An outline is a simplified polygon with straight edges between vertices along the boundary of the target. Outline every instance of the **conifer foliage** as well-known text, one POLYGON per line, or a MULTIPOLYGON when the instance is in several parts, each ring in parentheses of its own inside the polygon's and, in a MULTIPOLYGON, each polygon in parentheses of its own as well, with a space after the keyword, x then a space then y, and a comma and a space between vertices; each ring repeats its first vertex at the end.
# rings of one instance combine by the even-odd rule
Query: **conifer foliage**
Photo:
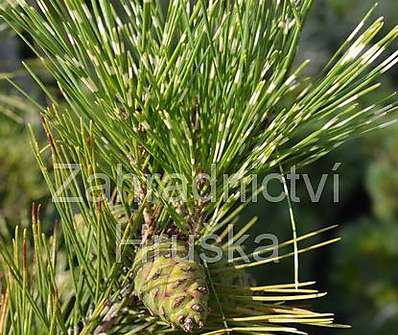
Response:
POLYGON ((296 266, 294 282, 270 285, 252 284, 246 270, 315 250, 336 240, 302 245, 329 228, 294 238, 278 245, 279 255, 260 261, 257 257, 273 250, 265 249, 249 254, 249 261, 238 256, 216 264, 208 264, 195 256, 191 263, 168 255, 168 239, 176 237, 178 250, 196 246, 214 233, 219 237, 213 242, 223 250, 234 248, 236 240, 224 240, 232 226, 244 226, 237 236, 245 234, 256 222, 256 218, 242 225, 238 216, 247 203, 240 203, 240 193, 246 190, 253 196, 261 190, 249 188, 254 175, 311 163, 353 137, 387 125, 390 121, 386 116, 398 108, 393 96, 365 107, 358 102, 361 97, 379 88, 378 78, 398 62, 398 53, 385 54, 398 35, 398 27, 380 39, 376 37, 384 25, 382 17, 368 25, 372 10, 343 44, 318 78, 305 78, 302 74, 308 62, 294 66, 301 32, 313 0, 223 0, 171 0, 166 7, 160 0, 34 0, 4 0, 1 6, 0 15, 34 50, 62 92, 62 101, 53 96, 27 66, 52 103, 42 111, 42 123, 48 137, 48 146, 42 148, 33 140, 36 157, 52 194, 60 219, 51 238, 41 232, 39 206, 34 206, 31 232, 17 229, 12 245, 3 240, 0 249, 5 288, 1 301, 0 328, 6 334, 158 334, 192 332, 210 335, 231 333, 248 334, 304 334, 300 327, 314 326, 334 327, 332 314, 316 313, 296 306, 291 302, 317 298, 325 295, 307 287, 315 283, 300 283, 296 266), (155 235, 162 236, 158 258, 141 259, 142 253, 155 245, 155 235), (103 176, 109 178, 110 195, 104 191, 103 176), (79 175, 71 179, 78 165, 79 175), (181 189, 183 183, 192 187, 181 189))

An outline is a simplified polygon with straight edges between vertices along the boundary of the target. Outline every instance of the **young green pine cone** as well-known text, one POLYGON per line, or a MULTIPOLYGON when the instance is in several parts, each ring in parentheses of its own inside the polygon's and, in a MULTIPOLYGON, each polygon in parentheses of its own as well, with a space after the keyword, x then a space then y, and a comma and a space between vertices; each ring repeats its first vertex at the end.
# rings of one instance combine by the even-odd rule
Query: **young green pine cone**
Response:
POLYGON ((187 243, 182 241, 173 241, 167 237, 162 237, 157 241, 150 241, 137 252, 133 265, 135 274, 134 285, 134 291, 152 314, 158 316, 165 321, 171 324, 173 327, 180 328, 189 333, 204 327, 208 313, 208 302, 209 292, 204 268, 200 264, 199 258, 195 252, 189 255, 189 247, 187 243))

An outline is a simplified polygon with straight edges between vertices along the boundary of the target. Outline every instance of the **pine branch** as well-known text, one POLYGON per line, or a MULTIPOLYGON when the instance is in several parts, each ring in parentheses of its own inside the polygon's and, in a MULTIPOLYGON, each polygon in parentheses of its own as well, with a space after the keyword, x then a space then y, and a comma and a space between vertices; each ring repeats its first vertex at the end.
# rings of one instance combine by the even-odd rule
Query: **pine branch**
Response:
MULTIPOLYGON (((101 0, 86 2, 75 0, 6 0, 0 7, 0 15, 36 53, 47 70, 56 80, 64 101, 57 101, 30 68, 26 66, 49 97, 52 106, 43 109, 42 122, 49 144, 43 148, 32 138, 35 155, 51 192, 60 217, 61 231, 49 241, 41 234, 37 212, 33 216, 34 263, 30 262, 26 232, 21 237, 18 231, 12 249, 4 243, 0 249, 3 267, 7 269, 7 315, 0 324, 15 334, 90 333, 115 326, 114 310, 123 311, 120 321, 109 333, 154 333, 176 332, 160 318, 148 315, 145 304, 130 305, 124 310, 124 296, 118 301, 120 291, 133 280, 122 269, 130 267, 137 251, 156 233, 177 232, 181 240, 188 234, 194 234, 197 243, 215 232, 227 235, 228 224, 235 224, 246 203, 239 204, 240 190, 248 188, 255 174, 268 172, 277 167, 303 166, 313 162, 353 137, 384 126, 391 120, 387 117, 397 109, 395 95, 366 107, 357 101, 379 88, 378 78, 398 62, 398 52, 386 55, 398 34, 398 27, 380 39, 376 38, 383 25, 381 18, 365 28, 371 12, 338 51, 319 78, 305 79, 302 74, 308 62, 294 67, 301 32, 313 1, 220 0, 191 2, 187 0, 170 1, 166 12, 156 0, 134 1, 122 0, 117 3, 101 0), (171 201, 179 192, 178 183, 173 174, 196 186, 200 195, 210 197, 208 201, 199 201, 191 188, 181 201, 171 201), (116 249, 120 236, 138 240, 142 246, 122 245, 119 264, 116 249), (98 175, 110 177, 112 196, 103 191, 98 175), (217 184, 214 191, 204 176, 213 172, 217 184), (120 184, 119 175, 133 174, 137 181, 125 180, 120 184), (75 165, 80 166, 79 178, 70 178, 75 165), (148 186, 147 175, 158 175, 148 186), (221 183, 226 173, 231 177, 226 185, 221 183), (28 32, 35 43, 29 42, 22 32, 28 32), (58 258, 64 258, 61 269, 57 268, 58 258)), ((202 334, 278 332, 296 334, 303 333, 289 324, 333 326, 333 317, 290 307, 284 301, 313 299, 322 296, 316 291, 300 291, 301 283, 276 286, 279 296, 265 294, 271 287, 249 286, 244 270, 291 257, 334 243, 336 239, 304 247, 297 245, 302 238, 298 237, 279 246, 294 246, 295 250, 267 260, 240 264, 239 260, 209 270, 215 292, 224 306, 222 313, 211 318, 202 334), (215 291, 225 278, 219 278, 225 272, 242 283, 243 293, 230 290, 215 291)), ((183 320, 185 329, 191 330, 192 319, 183 320)), ((255 223, 249 222, 241 234, 255 223)), ((321 232, 303 236, 304 240, 321 232)), ((250 196, 262 191, 259 187, 250 196)))

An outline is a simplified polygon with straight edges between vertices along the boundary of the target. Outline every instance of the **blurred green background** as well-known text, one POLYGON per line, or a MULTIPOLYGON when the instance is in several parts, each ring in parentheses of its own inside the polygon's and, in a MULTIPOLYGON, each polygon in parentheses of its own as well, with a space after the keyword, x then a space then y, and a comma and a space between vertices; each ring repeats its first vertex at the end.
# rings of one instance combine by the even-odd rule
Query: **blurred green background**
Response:
MULTIPOLYGON (((311 329, 310 334, 387 335, 397 334, 398 325, 398 125, 378 132, 364 138, 354 140, 301 173, 308 173, 315 187, 324 174, 333 174, 335 163, 343 162, 337 172, 340 177, 340 202, 333 202, 333 179, 329 178, 319 203, 311 203, 303 181, 299 182, 298 192, 302 201, 294 205, 299 234, 336 224, 340 227, 321 238, 343 237, 342 242, 319 251, 300 257, 301 281, 316 279, 319 287, 329 291, 329 296, 318 301, 316 306, 321 312, 335 311, 339 322, 353 325, 352 329, 340 331, 311 329)), ((32 201, 49 204, 48 190, 35 164, 30 148, 27 123, 39 128, 39 113, 33 104, 28 102, 4 78, 7 73, 17 73, 15 79, 18 84, 38 99, 43 99, 31 80, 20 72, 20 60, 32 61, 33 56, 0 22, 0 230, 4 237, 17 223, 27 225, 29 221, 29 212, 32 201)), ((317 0, 304 32, 298 60, 311 59, 311 64, 308 70, 310 74, 316 74, 355 27, 374 2, 369 0, 317 0)), ((287 203, 272 204, 261 201, 248 208, 243 217, 259 216, 261 224, 256 229, 276 234, 280 240, 289 239, 291 235, 287 203)), ((396 0, 381 0, 376 13, 386 17, 386 31, 398 23, 398 5, 396 0)), ((274 271, 269 272, 265 269, 256 275, 270 282, 278 280, 286 281, 286 273, 293 275, 293 265, 288 262, 273 267, 274 271)), ((398 86, 398 73, 396 69, 383 78, 385 94, 391 93, 398 86)), ((51 210, 47 210, 47 217, 51 220, 51 210)))
MULTIPOLYGON (((308 174, 315 190, 324 173, 329 175, 326 186, 319 203, 313 203, 309 198, 307 189, 302 179, 298 183, 298 192, 301 202, 293 204, 298 228, 300 234, 338 223, 339 228, 324 235, 322 239, 342 236, 342 241, 326 248, 300 257, 300 281, 316 280, 319 287, 330 294, 317 302, 317 308, 323 312, 335 311, 338 322, 352 325, 351 329, 345 330, 309 329, 310 334, 385 335, 397 334, 398 325, 398 126, 393 126, 387 129, 380 130, 363 138, 353 140, 325 158, 299 173, 308 174), (334 203, 333 167, 339 162, 343 164, 337 169, 340 179, 340 202, 334 203)), ((308 72, 312 75, 316 75, 375 2, 368 0, 318 0, 307 23, 302 39, 299 60, 312 59, 308 72)), ((262 223, 258 229, 265 229, 271 233, 276 233, 280 240, 288 240, 291 236, 287 203, 273 204, 262 202, 248 209, 247 219, 254 215, 259 216, 262 223)), ((385 32, 391 29, 398 23, 398 3, 394 0, 381 0, 375 14, 386 18, 385 32)), ((276 279, 283 280, 286 276, 286 272, 290 271, 293 279, 293 264, 288 262, 274 266, 278 270, 269 272, 265 266, 262 273, 256 273, 257 278, 268 277, 270 282, 276 279)), ((396 91, 398 84, 398 70, 394 69, 383 78, 384 95, 396 91)), ((275 185, 275 194, 280 194, 280 185, 275 185)), ((373 97, 369 96, 366 102, 371 105, 373 97)))
MULTIPOLYGON (((341 178, 340 196, 341 202, 337 205, 332 203, 332 197, 326 195, 318 206, 312 203, 302 210, 300 206, 296 206, 298 221, 311 225, 340 224, 338 235, 343 237, 342 242, 320 253, 316 253, 309 262, 308 278, 315 277, 323 288, 330 292, 330 296, 319 303, 319 309, 336 311, 339 322, 349 323, 354 327, 342 333, 357 335, 389 335, 397 333, 398 325, 398 127, 395 126, 350 143, 311 168, 317 174, 328 173, 335 162, 344 162, 339 170, 341 178)), ((302 57, 315 59, 314 72, 318 69, 352 30, 375 1, 365 0, 326 0, 317 2, 303 41, 302 57)), ((398 22, 398 3, 394 0, 381 0, 376 11, 378 16, 384 16, 386 21, 385 31, 393 28, 398 22)), ((395 69, 385 77, 383 82, 386 93, 396 91, 398 83, 398 71, 395 69)), ((334 330, 329 332, 318 332, 334 334, 334 330)))

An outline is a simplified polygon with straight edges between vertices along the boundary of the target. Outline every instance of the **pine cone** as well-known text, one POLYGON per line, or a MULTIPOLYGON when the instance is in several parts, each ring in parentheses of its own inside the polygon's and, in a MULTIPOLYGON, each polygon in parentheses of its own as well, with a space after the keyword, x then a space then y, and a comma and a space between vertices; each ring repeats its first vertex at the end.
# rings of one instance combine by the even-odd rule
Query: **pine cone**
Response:
POLYGON ((173 242, 170 238, 163 236, 157 241, 151 240, 137 252, 133 266, 135 274, 134 291, 152 314, 159 317, 176 328, 180 328, 189 333, 204 327, 208 313, 208 302, 209 292, 204 269, 200 264, 199 256, 194 252, 190 252, 189 245, 181 240, 173 242))

